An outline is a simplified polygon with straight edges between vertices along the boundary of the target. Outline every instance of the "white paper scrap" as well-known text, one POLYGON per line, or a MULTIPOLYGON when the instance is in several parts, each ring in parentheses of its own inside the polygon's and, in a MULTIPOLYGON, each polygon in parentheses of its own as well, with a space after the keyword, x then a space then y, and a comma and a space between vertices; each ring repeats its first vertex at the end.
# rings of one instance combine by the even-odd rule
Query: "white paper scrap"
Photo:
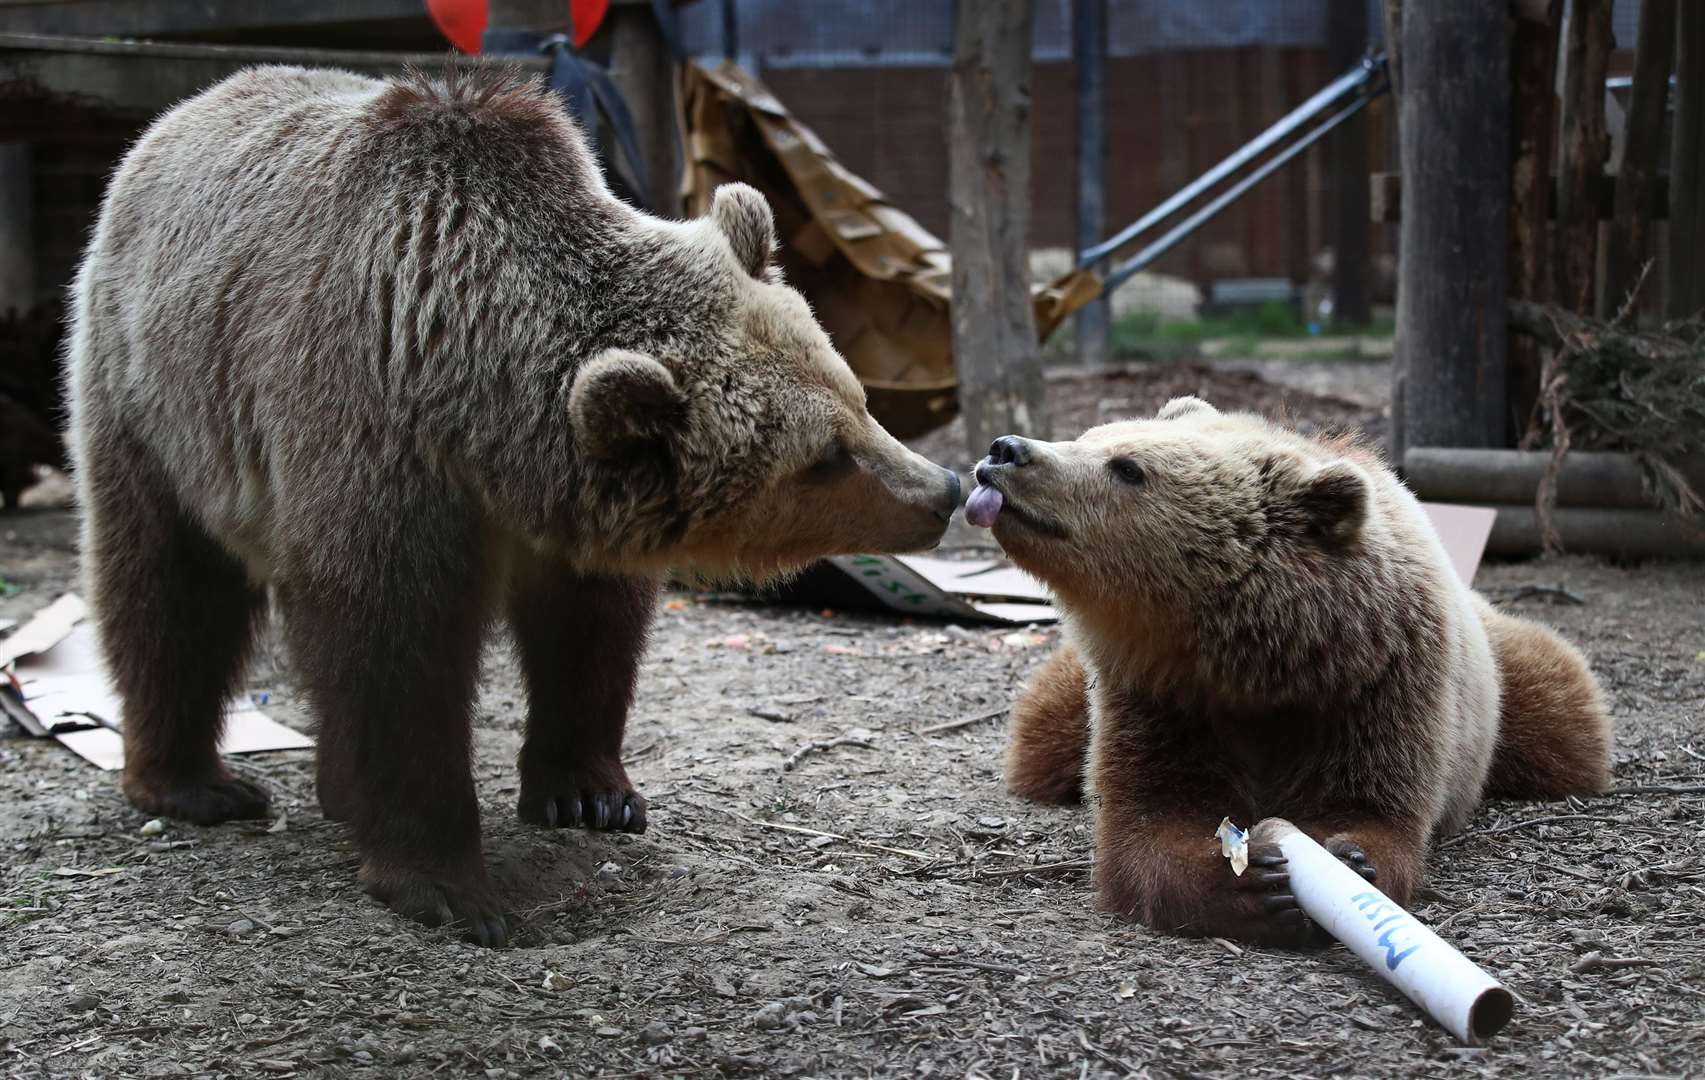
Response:
MULTIPOLYGON (((107 676, 93 625, 84 621, 88 611, 79 597, 68 593, 41 611, 0 645, 0 666, 7 664, 24 700, 7 705, 25 710, 43 731, 101 769, 111 771, 123 766, 122 702, 107 676)), ((238 698, 228 705, 219 752, 231 754, 312 747, 312 739, 267 717, 245 698, 238 698)))
POLYGON ((1233 824, 1230 818, 1225 817, 1214 834, 1221 844, 1221 854, 1230 860, 1231 867, 1236 875, 1241 876, 1247 868, 1248 856, 1247 833, 1233 824))

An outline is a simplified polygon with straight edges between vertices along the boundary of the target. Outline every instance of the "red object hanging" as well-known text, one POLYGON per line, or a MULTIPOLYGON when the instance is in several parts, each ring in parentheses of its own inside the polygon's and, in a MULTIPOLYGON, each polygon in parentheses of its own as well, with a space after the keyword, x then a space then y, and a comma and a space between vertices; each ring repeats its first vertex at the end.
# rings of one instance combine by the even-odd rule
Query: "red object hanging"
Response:
MULTIPOLYGON (((455 47, 466 54, 475 55, 481 51, 482 37, 488 22, 488 0, 425 0, 428 13, 441 34, 455 47)), ((595 34, 606 17, 610 6, 610 0, 570 0, 570 16, 573 28, 573 41, 576 49, 583 48, 595 34)))
POLYGON ((476 55, 481 51, 481 42, 488 18, 487 0, 425 0, 429 15, 441 34, 456 48, 465 54, 476 55))
POLYGON ((570 5, 573 30, 573 41, 576 49, 583 48, 592 38, 607 15, 610 5, 610 0, 572 0, 570 5))

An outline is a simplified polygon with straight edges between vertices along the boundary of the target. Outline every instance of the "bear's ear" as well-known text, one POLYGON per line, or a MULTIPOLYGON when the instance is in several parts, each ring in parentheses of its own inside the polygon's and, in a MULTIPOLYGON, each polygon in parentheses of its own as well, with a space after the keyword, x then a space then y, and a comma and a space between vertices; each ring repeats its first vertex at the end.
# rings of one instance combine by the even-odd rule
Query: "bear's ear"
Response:
POLYGON ((1367 481, 1355 467, 1342 461, 1324 467, 1305 480, 1295 496, 1297 504, 1310 532, 1325 542, 1339 544, 1354 540, 1359 535, 1367 517, 1371 495, 1367 481))
POLYGON ((606 459, 621 457, 648 443, 660 440, 684 422, 687 400, 668 370, 658 361, 640 353, 619 349, 607 349, 581 366, 573 378, 569 404, 576 450, 586 457, 606 459))
POLYGON ((1194 396, 1181 396, 1169 400, 1158 412, 1157 419, 1170 420, 1193 414, 1218 415, 1218 410, 1204 400, 1194 396))
POLYGON ((719 186, 714 194, 709 215, 727 239, 737 260, 750 276, 762 280, 775 254, 777 243, 773 215, 765 198, 754 188, 743 183, 732 183, 719 186))

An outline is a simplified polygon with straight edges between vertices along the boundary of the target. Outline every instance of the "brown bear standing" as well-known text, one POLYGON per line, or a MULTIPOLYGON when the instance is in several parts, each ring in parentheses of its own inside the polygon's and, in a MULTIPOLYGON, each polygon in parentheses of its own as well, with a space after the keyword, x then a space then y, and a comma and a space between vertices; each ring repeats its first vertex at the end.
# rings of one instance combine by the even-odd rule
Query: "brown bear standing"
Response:
POLYGON ((1087 787, 1095 814, 1097 892, 1102 905, 1158 929, 1280 943, 1305 941, 1313 931, 1289 891, 1283 858, 1255 827, 1248 872, 1235 876, 1213 836, 1219 821, 1288 817, 1403 905, 1421 880, 1429 842, 1463 827, 1484 795, 1551 798, 1600 792, 1608 781, 1610 729, 1601 693, 1579 653, 1547 628, 1498 613, 1457 578, 1420 505, 1374 454, 1345 440, 1312 440, 1249 415, 1224 415, 1193 397, 1163 407, 1157 419, 1101 426, 1066 444, 1002 437, 977 469, 967 520, 990 527, 1015 563, 1050 584, 1066 614, 1070 639, 1037 673, 1014 710, 1007 778, 1011 791, 1042 801, 1071 802, 1087 787))
POLYGON ((737 184, 719 190, 708 219, 683 224, 645 216, 612 197, 560 103, 537 85, 490 74, 378 81, 338 72, 273 67, 244 71, 170 111, 137 142, 115 175, 76 285, 69 380, 87 569, 102 642, 124 704, 125 792, 139 809, 203 823, 264 814, 266 794, 228 772, 217 755, 222 707, 239 681, 269 589, 281 608, 289 650, 320 726, 318 790, 326 814, 352 822, 366 886, 398 910, 429 923, 464 921, 477 941, 499 943, 508 932, 481 858, 468 722, 483 634, 492 618, 506 617, 517 643, 529 697, 518 812, 539 825, 643 830, 646 808, 620 761, 624 725, 662 571, 677 563, 762 578, 830 553, 921 549, 935 544, 958 500, 957 477, 906 450, 868 415, 862 388, 795 292, 771 269, 775 226, 761 195, 737 184))

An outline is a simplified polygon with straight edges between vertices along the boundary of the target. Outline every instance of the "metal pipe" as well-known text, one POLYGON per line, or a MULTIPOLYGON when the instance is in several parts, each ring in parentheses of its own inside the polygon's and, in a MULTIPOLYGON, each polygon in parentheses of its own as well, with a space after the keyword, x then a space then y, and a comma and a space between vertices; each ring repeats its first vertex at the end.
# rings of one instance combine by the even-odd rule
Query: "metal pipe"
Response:
POLYGON ((1080 253, 1077 263, 1080 268, 1096 263, 1154 227, 1195 198, 1335 104, 1346 95, 1360 90, 1386 68, 1384 54, 1378 54, 1365 59, 1355 68, 1336 79, 1256 137, 1131 225, 1106 241, 1080 253))
POLYGON ((1118 267, 1104 279, 1103 292, 1109 294, 1127 279, 1155 261, 1248 191, 1289 162, 1369 104, 1377 94, 1359 98, 1335 114, 1326 122, 1292 144, 1210 202, 1152 244, 1118 267))

